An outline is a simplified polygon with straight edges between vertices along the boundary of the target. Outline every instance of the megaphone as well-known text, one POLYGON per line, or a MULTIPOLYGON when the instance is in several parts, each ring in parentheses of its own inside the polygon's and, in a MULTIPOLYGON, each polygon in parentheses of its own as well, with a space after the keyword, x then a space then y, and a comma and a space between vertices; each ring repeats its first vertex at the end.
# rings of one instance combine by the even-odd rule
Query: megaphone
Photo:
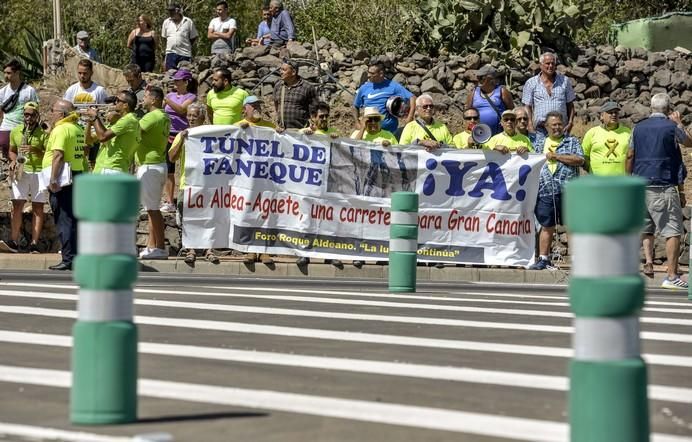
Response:
POLYGON ((401 96, 391 96, 386 103, 386 108, 389 113, 394 116, 398 118, 402 118, 407 116, 410 110, 410 104, 408 100, 404 100, 401 96))
POLYGON ((479 123, 474 126, 471 131, 471 137, 475 144, 483 144, 487 142, 492 136, 492 130, 487 124, 479 123))

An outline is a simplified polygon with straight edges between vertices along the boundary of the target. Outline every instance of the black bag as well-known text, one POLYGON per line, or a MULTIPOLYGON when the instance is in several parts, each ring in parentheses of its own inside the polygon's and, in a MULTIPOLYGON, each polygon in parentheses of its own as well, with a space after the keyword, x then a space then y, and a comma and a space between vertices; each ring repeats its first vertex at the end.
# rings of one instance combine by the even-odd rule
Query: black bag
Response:
POLYGON ((8 98, 4 101, 0 107, 3 113, 8 113, 14 109, 17 104, 21 90, 25 84, 24 82, 21 82, 17 90, 8 98))

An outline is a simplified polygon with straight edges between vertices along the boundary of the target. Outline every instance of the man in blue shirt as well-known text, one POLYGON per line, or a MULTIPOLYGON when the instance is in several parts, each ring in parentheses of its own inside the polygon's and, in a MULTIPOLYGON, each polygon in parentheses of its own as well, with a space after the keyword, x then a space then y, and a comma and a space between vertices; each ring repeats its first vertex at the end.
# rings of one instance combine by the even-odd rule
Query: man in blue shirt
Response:
POLYGON ((354 114, 359 130, 360 128, 360 109, 367 107, 376 107, 384 117, 381 123, 382 130, 383 129, 396 134, 399 124, 397 117, 389 113, 386 107, 387 100, 393 96, 398 96, 405 100, 408 100, 410 104, 409 112, 404 121, 404 126, 408 123, 413 120, 415 113, 415 96, 403 86, 394 80, 386 79, 384 75, 384 66, 380 63, 371 63, 368 68, 368 82, 364 83, 358 90, 354 99, 354 114))
POLYGON ((269 4, 269 11, 272 17, 270 26, 271 38, 271 46, 283 46, 290 42, 295 40, 295 28, 290 14, 287 10, 283 9, 283 3, 279 0, 271 0, 269 4))

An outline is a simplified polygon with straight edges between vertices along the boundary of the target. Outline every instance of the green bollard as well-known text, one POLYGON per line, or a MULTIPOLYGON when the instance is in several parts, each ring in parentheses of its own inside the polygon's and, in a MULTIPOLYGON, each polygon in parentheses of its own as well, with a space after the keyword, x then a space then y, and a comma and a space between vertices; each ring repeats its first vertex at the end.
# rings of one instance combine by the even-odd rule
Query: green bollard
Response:
POLYGON ((74 278, 79 285, 78 318, 73 328, 72 371, 72 383, 70 399, 70 421, 75 424, 96 425, 127 423, 137 421, 137 328, 133 321, 133 286, 137 280, 138 264, 135 254, 135 225, 139 209, 139 181, 128 174, 113 175, 81 175, 75 179, 75 215, 78 219, 78 255, 75 260, 74 278))
POLYGON ((645 301, 645 284, 639 273, 640 234, 645 214, 645 181, 638 178, 589 176, 569 182, 566 187, 564 208, 572 253, 572 272, 569 284, 570 306, 575 315, 573 344, 574 356, 570 364, 569 419, 572 442, 611 442, 615 441, 648 442, 650 433, 647 388, 647 367, 640 355, 639 322, 638 315, 645 301))
POLYGON ((389 292, 416 292, 416 275, 418 240, 418 194, 413 192, 394 192, 391 198, 390 234, 389 257, 389 292))

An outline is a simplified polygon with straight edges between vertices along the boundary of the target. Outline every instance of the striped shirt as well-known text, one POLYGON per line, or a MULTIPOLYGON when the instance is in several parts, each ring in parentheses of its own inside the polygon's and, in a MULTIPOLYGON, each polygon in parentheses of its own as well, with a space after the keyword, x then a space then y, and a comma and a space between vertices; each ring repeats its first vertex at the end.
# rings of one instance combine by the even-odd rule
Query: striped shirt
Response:
POLYGON ((549 112, 558 111, 562 113, 565 124, 569 121, 567 110, 567 104, 572 102, 577 98, 569 79, 563 75, 556 73, 552 89, 552 94, 549 94, 541 80, 541 73, 531 77, 524 85, 522 97, 522 103, 527 106, 532 106, 533 120, 534 127, 539 127, 545 122, 546 116, 549 112))

